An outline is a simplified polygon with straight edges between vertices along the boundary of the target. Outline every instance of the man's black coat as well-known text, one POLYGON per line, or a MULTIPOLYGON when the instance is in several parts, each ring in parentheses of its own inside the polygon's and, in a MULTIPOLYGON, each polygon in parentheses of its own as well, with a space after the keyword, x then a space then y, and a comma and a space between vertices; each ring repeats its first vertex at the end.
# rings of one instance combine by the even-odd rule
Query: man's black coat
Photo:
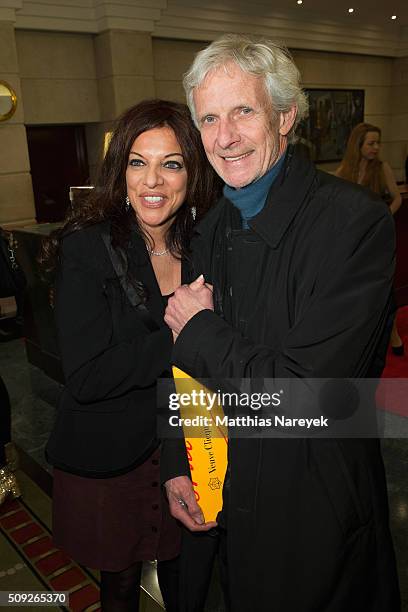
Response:
MULTIPOLYGON (((187 323, 174 346, 173 362, 193 377, 221 378, 316 378, 365 377, 375 374, 375 356, 384 340, 384 327, 388 315, 394 265, 394 223, 385 205, 366 191, 320 171, 296 153, 289 160, 271 189, 264 209, 249 223, 250 230, 241 230, 239 212, 223 198, 200 225, 193 246, 196 274, 203 272, 207 281, 214 284, 215 313, 202 310, 187 323)), ((387 493, 378 440, 272 439, 231 439, 229 446, 230 485, 222 520, 226 520, 229 586, 233 612, 351 612, 394 612, 400 608, 394 556, 388 524, 387 493)), ((165 478, 177 475, 178 468, 168 463, 165 478)))

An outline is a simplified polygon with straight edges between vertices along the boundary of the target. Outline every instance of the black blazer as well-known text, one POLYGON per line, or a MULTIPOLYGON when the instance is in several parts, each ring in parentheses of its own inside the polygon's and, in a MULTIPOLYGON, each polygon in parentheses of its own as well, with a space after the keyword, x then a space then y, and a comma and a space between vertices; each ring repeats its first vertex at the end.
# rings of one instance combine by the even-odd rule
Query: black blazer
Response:
POLYGON ((63 239, 61 264, 57 274, 55 311, 59 345, 66 385, 60 400, 56 421, 46 448, 47 460, 55 466, 84 476, 105 477, 124 473, 145 460, 159 443, 156 434, 156 378, 169 375, 170 356, 173 344, 171 332, 164 322, 164 303, 142 238, 133 231, 126 253, 132 276, 143 283, 148 295, 146 305, 158 329, 151 331, 140 311, 131 305, 115 272, 101 234, 110 229, 106 222, 73 233, 63 239))

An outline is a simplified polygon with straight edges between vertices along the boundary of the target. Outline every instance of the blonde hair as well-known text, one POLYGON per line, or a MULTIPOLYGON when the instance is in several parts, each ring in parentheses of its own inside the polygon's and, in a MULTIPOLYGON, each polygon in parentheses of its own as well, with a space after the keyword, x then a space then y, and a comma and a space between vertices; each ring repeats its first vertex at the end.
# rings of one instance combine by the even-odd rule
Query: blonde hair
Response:
POLYGON ((208 74, 212 71, 233 62, 245 72, 263 79, 265 90, 274 112, 287 112, 295 105, 297 109, 296 119, 288 136, 289 140, 293 140, 295 130, 300 121, 307 115, 308 107, 307 99, 300 85, 300 74, 288 50, 284 47, 274 43, 270 40, 235 34, 227 34, 218 39, 196 55, 192 65, 184 77, 183 83, 189 108, 196 126, 197 124, 193 95, 195 89, 201 85, 208 74))

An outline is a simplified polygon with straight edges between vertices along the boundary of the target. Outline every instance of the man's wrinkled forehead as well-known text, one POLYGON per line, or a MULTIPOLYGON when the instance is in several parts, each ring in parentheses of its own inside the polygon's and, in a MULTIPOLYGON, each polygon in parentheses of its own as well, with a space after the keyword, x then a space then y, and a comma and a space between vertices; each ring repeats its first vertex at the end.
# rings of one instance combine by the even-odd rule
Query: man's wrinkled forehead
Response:
POLYGON ((199 122, 202 109, 205 114, 215 112, 221 101, 226 107, 251 106, 255 103, 265 109, 272 109, 271 101, 265 86, 265 82, 263 76, 254 75, 244 70, 232 60, 224 64, 215 67, 208 72, 202 81, 193 91, 193 97, 196 115, 199 122), (217 95, 221 89, 223 93, 222 99, 217 95), (205 109, 200 108, 205 101, 205 109))

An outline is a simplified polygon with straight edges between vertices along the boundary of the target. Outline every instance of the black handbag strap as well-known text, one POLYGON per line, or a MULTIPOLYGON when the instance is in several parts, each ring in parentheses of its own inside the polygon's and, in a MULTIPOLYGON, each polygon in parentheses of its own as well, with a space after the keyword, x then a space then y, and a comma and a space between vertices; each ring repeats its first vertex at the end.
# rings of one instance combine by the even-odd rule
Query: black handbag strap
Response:
POLYGON ((0 298, 20 295, 25 290, 27 283, 25 273, 16 260, 15 247, 17 243, 11 232, 7 232, 0 228, 0 298))
POLYGON ((4 240, 4 244, 7 245, 7 255, 10 262, 11 269, 15 271, 19 269, 19 266, 16 260, 14 248, 15 240, 13 234, 10 232, 7 233, 2 230, 2 239, 4 240))
POLYGON ((146 327, 152 332, 159 330, 159 327, 147 308, 143 303, 141 298, 132 284, 127 280, 127 270, 125 264, 127 260, 124 255, 123 261, 112 245, 109 231, 104 231, 100 234, 105 245, 112 264, 123 290, 132 306, 137 309, 146 327))

